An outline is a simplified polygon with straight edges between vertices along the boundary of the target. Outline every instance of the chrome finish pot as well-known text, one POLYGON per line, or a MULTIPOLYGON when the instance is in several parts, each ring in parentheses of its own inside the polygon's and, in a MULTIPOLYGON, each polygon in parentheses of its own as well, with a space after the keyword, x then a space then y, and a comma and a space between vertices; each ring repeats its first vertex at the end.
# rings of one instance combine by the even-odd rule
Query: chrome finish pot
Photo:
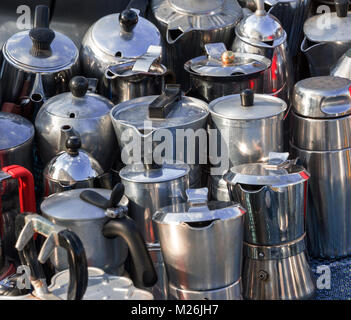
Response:
POLYGON ((247 164, 233 167, 224 177, 228 184, 231 200, 238 201, 247 211, 245 222, 244 240, 243 289, 243 298, 248 299, 267 299, 278 300, 309 299, 316 291, 313 277, 306 259, 305 246, 305 223, 308 172, 294 160, 287 160, 289 153, 271 153, 268 162, 247 164))
POLYGON ((32 159, 32 151, 34 135, 34 126, 27 120, 20 115, 12 114, 5 112, 0 112, 0 168, 10 165, 14 165, 15 164, 20 165, 31 171, 33 162, 32 159))
POLYGON ((264 74, 264 89, 263 93, 276 96, 288 102, 290 98, 294 82, 291 58, 288 50, 287 39, 287 35, 278 19, 264 10, 264 4, 263 0, 257 0, 257 9, 254 14, 248 16, 241 21, 235 29, 236 37, 232 46, 233 52, 239 52, 263 55, 272 61, 271 66, 264 74))
POLYGON ((192 59, 185 63, 184 68, 190 75, 191 88, 188 94, 209 102, 215 99, 226 95, 239 93, 244 89, 251 89, 257 93, 263 93, 263 73, 271 66, 271 61, 263 56, 252 54, 227 51, 223 43, 205 44, 207 56, 202 56, 192 59))
POLYGON ((77 135, 80 137, 83 149, 89 153, 101 164, 102 168, 106 171, 110 170, 117 158, 117 141, 115 137, 109 113, 113 105, 110 101, 103 97, 87 91, 89 84, 88 79, 81 77, 74 77, 70 82, 70 88, 71 92, 61 94, 51 98, 43 105, 38 114, 35 123, 38 146, 43 164, 45 165, 55 156, 61 151, 65 150, 65 144, 68 136, 77 135))
POLYGON ((124 167, 120 172, 121 180, 125 188, 125 196, 127 196, 129 201, 129 210, 128 215, 134 220, 146 243, 151 257, 158 274, 158 282, 152 291, 156 299, 165 299, 167 296, 167 281, 166 274, 164 270, 163 259, 159 243, 159 239, 152 217, 154 213, 163 207, 183 202, 186 198, 185 191, 189 186, 189 167, 186 165, 168 165, 158 166, 154 164, 148 167, 142 164, 135 164, 124 167))
POLYGON ((93 24, 86 33, 82 41, 80 53, 80 59, 84 76, 96 78, 102 83, 104 75, 109 66, 128 62, 132 59, 138 58, 146 53, 150 45, 157 46, 161 45, 161 37, 157 28, 149 21, 139 16, 139 11, 134 9, 128 9, 120 13, 111 14, 103 17, 93 24))
POLYGON ((240 205, 229 202, 208 202, 208 189, 187 189, 188 202, 163 208, 154 215, 153 219, 156 223, 168 278, 170 286, 183 290, 198 291, 206 291, 225 288, 234 284, 240 280, 241 274, 243 229, 244 217, 245 212, 240 205))
POLYGON ((301 50, 305 55, 309 63, 309 67, 311 76, 325 76, 330 74, 332 68, 338 60, 347 50, 351 48, 351 36, 348 31, 351 26, 351 18, 350 11, 348 14, 349 0, 340 0, 335 2, 337 10, 336 12, 329 12, 314 16, 308 19, 304 25, 304 29, 305 37, 301 45, 301 50))
POLYGON ((87 153, 80 149, 81 145, 80 137, 72 136, 66 140, 66 147, 67 151, 62 152, 52 159, 44 169, 44 196, 73 189, 88 188, 99 187, 99 180, 103 176, 104 172, 99 163, 87 153))
POLYGON ((241 94, 224 96, 213 101, 209 104, 209 108, 211 115, 209 129, 217 129, 217 146, 217 150, 210 152, 209 157, 211 165, 216 164, 216 157, 219 156, 223 160, 227 159, 226 167, 221 163, 223 170, 216 175, 224 174, 230 167, 246 163, 262 161, 267 160, 270 152, 274 151, 278 152, 283 151, 283 122, 284 116, 287 106, 285 102, 278 98, 260 94, 255 94, 250 90, 245 90, 241 94), (223 145, 223 150, 220 145, 223 145))
POLYGON ((179 161, 184 163, 188 163, 191 167, 190 176, 190 186, 198 186, 201 178, 201 163, 206 163, 207 159, 207 149, 206 128, 208 113, 207 104, 201 100, 181 95, 180 86, 176 85, 167 85, 164 93, 158 96, 149 96, 133 99, 117 105, 111 110, 111 117, 117 138, 121 151, 122 162, 125 164, 147 162, 151 163, 149 157, 153 158, 157 164, 161 164, 165 161, 169 163, 175 163, 179 161), (185 137, 187 128, 191 135, 186 141, 185 137), (195 139, 196 134, 201 135, 200 139, 195 139), (162 156, 162 150, 166 152, 162 156), (162 140, 164 136, 164 143, 162 140))
POLYGON ((234 38, 234 30, 236 25, 243 15, 241 8, 236 0, 192 0, 191 2, 187 0, 151 0, 151 7, 153 17, 162 35, 165 47, 163 59, 164 64, 170 68, 176 75, 177 82, 182 84, 182 89, 186 90, 189 85, 189 79, 183 67, 185 62, 204 53, 204 44, 209 43, 224 42, 229 48, 234 38))
POLYGON ((351 96, 350 92, 351 80, 327 76, 302 80, 296 84, 292 118, 293 124, 297 126, 292 137, 291 151, 294 155, 299 157, 304 165, 311 174, 311 180, 309 184, 307 227, 308 247, 310 254, 315 257, 326 258, 339 258, 351 254, 351 238, 348 230, 351 225, 351 221, 349 213, 351 208, 349 204, 348 195, 351 189, 351 181, 349 171, 351 143, 348 138, 351 124, 351 96), (305 139, 309 133, 309 140, 305 139))
POLYGON ((157 46, 150 46, 147 53, 139 58, 133 59, 133 61, 108 66, 100 83, 100 89, 101 94, 108 98, 116 104, 139 97, 152 95, 161 94, 164 89, 165 79, 169 73, 165 67, 157 61, 160 57, 161 53, 161 47, 157 46))
POLYGON ((49 8, 46 6, 37 6, 35 15, 34 28, 30 30, 20 31, 8 39, 3 46, 3 59, 1 77, 1 81, 3 100, 4 104, 2 110, 16 113, 21 112, 31 119, 33 112, 36 113, 44 101, 53 96, 68 90, 68 83, 73 76, 79 73, 79 52, 76 46, 69 38, 62 34, 49 29, 49 8))

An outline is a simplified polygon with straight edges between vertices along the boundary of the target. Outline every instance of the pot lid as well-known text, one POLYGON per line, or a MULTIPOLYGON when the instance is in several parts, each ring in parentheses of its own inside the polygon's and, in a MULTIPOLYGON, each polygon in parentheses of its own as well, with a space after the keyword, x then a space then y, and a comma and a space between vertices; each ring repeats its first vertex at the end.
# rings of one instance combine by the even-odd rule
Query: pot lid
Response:
POLYGON ((189 97, 181 96, 179 86, 173 85, 167 85, 165 92, 161 95, 147 96, 133 99, 119 104, 111 110, 111 116, 116 120, 127 124, 133 126, 139 130, 144 130, 144 121, 149 121, 150 129, 170 128, 171 127, 183 126, 206 118, 208 114, 207 104, 201 100, 189 97), (163 107, 167 106, 167 113, 164 115, 155 115, 151 110, 155 110, 151 107, 157 102, 161 102, 163 107))
POLYGON ((104 97, 87 91, 88 91, 89 82, 87 78, 77 76, 72 78, 69 84, 70 92, 61 93, 47 100, 42 107, 43 110, 55 116, 66 118, 76 119, 99 118, 109 113, 113 106, 113 103, 104 97))
MULTIPOLYGON (((86 292, 84 294, 83 300, 152 300, 153 296, 150 292, 134 287, 133 283, 129 278, 107 274, 101 269, 93 267, 88 267, 88 284, 86 292)), ((47 288, 56 296, 65 299, 67 294, 69 281, 69 271, 68 269, 55 274, 51 280, 51 285, 47 288)))
POLYGON ((254 14, 246 16, 237 26, 235 31, 237 36, 241 39, 247 42, 248 41, 254 45, 274 48, 283 43, 286 39, 287 35, 282 26, 277 18, 272 15, 267 13, 264 9, 264 2, 261 0, 257 1, 257 9, 254 14))
POLYGON ((49 29, 49 7, 41 5, 36 7, 35 11, 34 26, 31 30, 27 30, 16 33, 6 41, 3 50, 4 57, 18 68, 35 72, 55 72, 69 68, 73 64, 77 61, 79 54, 78 49, 71 39, 60 33, 49 29))
POLYGON ((208 188, 202 188, 200 189, 187 189, 186 192, 188 199, 186 203, 180 203, 162 208, 162 209, 153 216, 153 221, 162 224, 178 224, 187 223, 194 227, 207 227, 209 222, 215 222, 233 219, 241 217, 245 214, 245 210, 240 205, 233 202, 212 201, 208 202, 208 188), (205 225, 200 224, 206 222, 205 225))
POLYGON ((161 166, 153 164, 148 168, 145 167, 144 164, 134 164, 128 165, 121 169, 119 174, 121 179, 129 182, 140 183, 157 183, 171 181, 175 180, 188 175, 190 169, 187 164, 166 164, 166 163, 161 166))
POLYGON ((5 112, 0 112, 0 150, 4 150, 16 147, 21 145, 34 137, 34 127, 31 122, 19 115, 5 112))
POLYGON ((182 36, 182 34, 193 30, 214 30, 233 25, 234 27, 242 17, 243 14, 240 6, 236 0, 194 0, 190 1, 186 0, 153 0, 151 4, 152 11, 157 20, 167 25, 168 29, 166 36, 167 41, 170 43, 174 42, 182 36))
POLYGON ((304 28, 303 29, 306 36, 310 41, 315 42, 330 42, 341 41, 339 42, 351 41, 351 35, 349 31, 351 28, 351 12, 348 12, 349 2, 348 0, 337 0, 335 2, 336 12, 328 12, 310 17, 304 24, 304 28))
MULTIPOLYGON (((48 217, 59 220, 73 220, 77 221, 82 220, 94 220, 106 218, 106 212, 105 210, 87 202, 80 198, 80 194, 84 191, 88 190, 93 191, 108 199, 111 197, 111 190, 96 188, 88 188, 86 189, 75 189, 53 194, 43 200, 40 207, 43 214, 48 217)), ((123 206, 129 204, 127 199, 124 195, 119 204, 123 206)))
POLYGON ((289 153, 272 153, 269 154, 269 161, 260 163, 250 163, 232 167, 223 177, 226 182, 232 185, 239 184, 276 187, 283 187, 300 183, 308 180, 310 176, 306 169, 297 163, 297 160, 287 160, 289 153))
POLYGON ((87 153, 80 149, 81 145, 81 141, 79 137, 75 136, 70 136, 66 141, 66 147, 67 151, 62 152, 56 156, 49 162, 44 171, 44 176, 50 179, 71 184, 75 182, 89 180, 97 177, 103 174, 104 172, 99 163, 87 153))
POLYGON ((254 54, 228 51, 223 43, 215 43, 213 44, 206 44, 205 47, 207 54, 207 56, 198 57, 185 63, 185 68, 187 71, 191 71, 202 76, 223 77, 231 77, 235 79, 236 77, 240 78, 244 76, 253 77, 268 69, 272 62, 267 58, 263 56, 254 54))
POLYGON ((113 57, 128 58, 133 58, 138 57, 146 53, 150 45, 158 46, 161 42, 160 34, 158 30, 151 22, 144 18, 139 16, 136 10, 130 9, 119 13, 108 15, 100 19, 93 25, 91 34, 94 42, 100 50, 113 57))
POLYGON ((287 108, 287 104, 282 99, 268 95, 260 94, 254 94, 252 90, 246 89, 240 94, 230 95, 215 99, 209 105, 209 109, 212 115, 221 117, 232 120, 255 120, 273 117, 283 113, 287 108))
POLYGON ((303 116, 313 118, 333 118, 346 115, 351 114, 351 81, 345 78, 329 76, 318 77, 308 78, 297 82, 294 88, 293 101, 293 108, 296 113, 303 116))

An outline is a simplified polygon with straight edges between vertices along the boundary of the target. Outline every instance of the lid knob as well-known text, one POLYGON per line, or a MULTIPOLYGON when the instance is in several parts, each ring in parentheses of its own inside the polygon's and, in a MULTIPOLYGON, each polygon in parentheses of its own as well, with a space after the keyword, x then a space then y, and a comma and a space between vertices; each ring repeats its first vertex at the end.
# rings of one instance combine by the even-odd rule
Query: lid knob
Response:
POLYGON ((221 57, 222 64, 225 66, 232 65, 234 64, 235 56, 234 57, 234 52, 230 51, 227 51, 223 52, 223 53, 221 57))
POLYGON ((79 154, 79 150, 81 146, 81 139, 77 136, 70 136, 66 141, 66 145, 67 153, 72 156, 76 156, 79 154))
POLYGON ((55 32, 49 28, 49 7, 42 5, 36 6, 35 13, 34 24, 34 28, 30 29, 29 35, 33 43, 31 52, 33 56, 37 56, 41 55, 45 51, 50 50, 50 46, 55 37, 55 32))
POLYGON ((338 17, 347 17, 348 10, 349 4, 349 0, 335 0, 335 4, 336 12, 338 17))
POLYGON ((69 88, 71 92, 74 97, 81 97, 85 96, 89 86, 89 82, 88 79, 82 76, 76 76, 72 78, 69 83, 69 88))
POLYGON ((254 102, 254 94, 253 90, 249 89, 244 89, 246 90, 242 91, 240 95, 241 99, 241 105, 244 107, 248 107, 253 106, 254 102))
POLYGON ((121 27, 123 31, 127 32, 131 32, 138 22, 138 15, 134 10, 130 9, 126 10, 125 10, 120 13, 119 18, 119 22, 121 27))

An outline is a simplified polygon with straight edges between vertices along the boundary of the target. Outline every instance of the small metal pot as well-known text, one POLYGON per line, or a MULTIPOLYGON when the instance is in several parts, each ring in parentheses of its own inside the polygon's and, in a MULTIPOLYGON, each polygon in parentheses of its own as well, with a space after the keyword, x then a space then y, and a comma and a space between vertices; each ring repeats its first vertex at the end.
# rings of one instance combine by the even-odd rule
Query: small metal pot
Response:
POLYGON ((226 95, 239 93, 245 89, 251 89, 257 93, 264 93, 263 82, 263 76, 265 71, 270 68, 271 61, 263 56, 254 54, 233 52, 227 51, 223 43, 205 44, 207 56, 202 56, 192 59, 185 63, 184 68, 190 75, 191 88, 189 94, 209 102, 215 99, 226 95))

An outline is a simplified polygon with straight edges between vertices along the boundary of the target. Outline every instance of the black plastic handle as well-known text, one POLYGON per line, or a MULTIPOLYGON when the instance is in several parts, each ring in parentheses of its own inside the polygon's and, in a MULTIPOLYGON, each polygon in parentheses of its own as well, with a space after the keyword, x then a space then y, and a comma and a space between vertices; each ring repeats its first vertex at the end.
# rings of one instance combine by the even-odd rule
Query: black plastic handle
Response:
POLYGON ((34 27, 35 28, 49 28, 50 14, 50 10, 48 6, 44 5, 37 5, 35 8, 34 27))
POLYGON ((149 118, 163 119, 167 117, 168 113, 172 110, 172 107, 176 104, 173 104, 181 98, 181 89, 180 85, 176 84, 167 84, 164 92, 154 100, 151 102, 148 108, 149 118))
POLYGON ((349 0, 335 0, 335 4, 336 12, 338 17, 347 17, 348 13, 349 4, 349 0))
POLYGON ((95 191, 89 190, 82 191, 80 194, 80 198, 84 201, 85 201, 102 209, 115 208, 117 207, 124 194, 124 185, 121 183, 117 183, 119 184, 116 184, 111 193, 110 199, 107 199, 95 191))
POLYGON ((69 83, 69 88, 71 92, 74 97, 81 97, 85 96, 88 90, 89 86, 89 81, 86 77, 80 76, 76 76, 72 78, 69 83))
POLYGON ((134 10, 130 9, 125 9, 127 10, 122 11, 119 16, 119 21, 121 28, 124 32, 131 32, 135 27, 138 22, 138 15, 134 10))
POLYGON ((157 275, 144 241, 135 223, 131 218, 126 216, 111 220, 104 225, 103 230, 103 235, 107 238, 113 239, 118 236, 122 237, 127 244, 132 258, 132 263, 131 276, 135 286, 140 288, 147 287, 152 287, 157 281, 157 275))

